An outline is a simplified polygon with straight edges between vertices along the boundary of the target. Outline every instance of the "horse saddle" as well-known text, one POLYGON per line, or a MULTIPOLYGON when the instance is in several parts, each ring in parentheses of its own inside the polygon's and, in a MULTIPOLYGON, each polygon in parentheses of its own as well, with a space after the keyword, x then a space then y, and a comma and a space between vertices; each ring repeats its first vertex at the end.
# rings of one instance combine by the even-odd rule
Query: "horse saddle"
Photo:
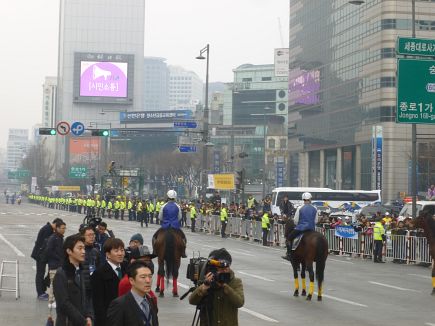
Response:
POLYGON ((299 235, 293 240, 292 249, 293 251, 296 250, 300 243, 304 235, 304 233, 303 233, 299 235))

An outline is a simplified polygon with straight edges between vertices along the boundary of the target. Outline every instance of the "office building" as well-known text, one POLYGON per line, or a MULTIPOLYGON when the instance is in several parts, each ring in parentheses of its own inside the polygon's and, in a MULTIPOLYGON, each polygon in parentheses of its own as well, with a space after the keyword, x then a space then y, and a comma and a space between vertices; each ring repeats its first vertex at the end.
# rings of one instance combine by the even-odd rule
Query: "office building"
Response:
MULTIPOLYGON (((336 189, 382 189, 383 200, 395 199, 401 193, 410 192, 411 125, 395 123, 396 109, 396 60, 395 45, 398 36, 411 36, 411 1, 391 1, 369 0, 358 6, 346 1, 290 0, 289 79, 288 103, 289 107, 289 132, 290 172, 289 181, 292 186, 330 187, 336 189)), ((430 1, 416 1, 416 37, 435 38, 435 3, 430 1)), ((420 191, 425 191, 427 185, 434 182, 435 176, 430 169, 431 163, 420 154, 433 145, 434 140, 422 139, 419 143, 419 175, 418 186, 420 191)), ((418 126, 418 133, 434 135, 433 126, 418 126)))
MULTIPOLYGON (((87 128, 115 128, 120 126, 120 112, 143 111, 144 45, 144 30, 145 0, 126 0, 122 1, 110 0, 77 0, 73 1, 61 0, 60 7, 58 82, 56 113, 56 122, 65 121, 71 124, 77 121, 82 122, 87 128)), ((91 141, 86 133, 82 138, 57 137, 57 169, 61 170, 63 164, 79 164, 84 162, 76 162, 76 157, 92 157, 99 158, 104 144, 98 139, 92 139, 92 146, 87 146, 91 141)), ((88 162, 90 167, 98 166, 96 162, 88 162)))
POLYGON ((203 83, 202 81, 195 72, 186 70, 184 68, 177 66, 169 66, 170 75, 169 90, 169 107, 171 110, 184 109, 195 111, 198 104, 203 102, 203 83))
POLYGON ((144 62, 144 111, 165 110, 169 110, 169 70, 164 58, 154 57, 145 57, 144 62))
POLYGON ((9 171, 14 171, 18 169, 21 165, 21 163, 28 149, 29 145, 29 129, 9 129, 8 139, 7 144, 7 154, 6 169, 9 171))

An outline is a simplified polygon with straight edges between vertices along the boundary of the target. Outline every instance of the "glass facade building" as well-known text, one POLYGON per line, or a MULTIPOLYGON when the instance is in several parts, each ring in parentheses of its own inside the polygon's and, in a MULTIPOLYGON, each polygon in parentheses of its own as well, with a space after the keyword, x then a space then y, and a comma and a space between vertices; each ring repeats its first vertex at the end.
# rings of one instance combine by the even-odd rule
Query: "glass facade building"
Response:
MULTIPOLYGON (((402 192, 408 192, 411 145, 411 126, 395 123, 396 107, 396 61, 395 44, 398 36, 411 36, 411 0, 395 1, 367 0, 360 6, 351 4, 346 0, 290 0, 289 79, 289 177, 290 185, 328 187, 339 189, 382 189, 383 200, 394 199, 402 192)), ((435 2, 416 0, 416 24, 417 38, 435 38, 435 2)), ((427 176, 419 182, 419 191, 425 191, 428 182, 434 182, 435 176, 427 172, 427 176)), ((418 132, 424 134, 435 134, 431 126, 419 126, 418 132)), ((421 144, 429 142, 422 139, 421 144)))

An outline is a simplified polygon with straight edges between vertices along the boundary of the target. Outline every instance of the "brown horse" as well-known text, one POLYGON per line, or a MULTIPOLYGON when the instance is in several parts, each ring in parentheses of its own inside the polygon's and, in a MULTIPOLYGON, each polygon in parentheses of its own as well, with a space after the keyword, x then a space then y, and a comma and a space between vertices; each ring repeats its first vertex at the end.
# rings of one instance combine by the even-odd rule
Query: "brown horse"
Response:
POLYGON ((178 273, 181 261, 181 257, 184 250, 185 245, 181 235, 177 230, 169 228, 170 229, 161 229, 158 231, 156 239, 153 245, 154 252, 158 258, 158 272, 156 292, 160 292, 159 297, 164 297, 165 283, 165 264, 166 266, 166 274, 167 282, 169 285, 169 278, 172 277, 173 281, 173 287, 172 292, 174 297, 178 297, 178 287, 177 283, 178 273))
POLYGON ((431 294, 435 296, 435 216, 431 212, 423 211, 420 216, 415 219, 415 226, 424 230, 424 234, 427 238, 433 263, 432 264, 432 285, 433 289, 431 294))
POLYGON ((299 288, 298 267, 301 266, 302 290, 302 295, 306 295, 305 272, 305 268, 308 272, 310 281, 308 294, 306 299, 311 301, 314 290, 314 274, 313 263, 316 262, 316 275, 318 287, 318 301, 322 301, 322 285, 324 278, 324 273, 326 261, 328 254, 328 242, 324 235, 315 231, 309 231, 304 233, 303 237, 296 250, 291 252, 291 261, 293 269, 295 289, 294 296, 299 296, 299 288))

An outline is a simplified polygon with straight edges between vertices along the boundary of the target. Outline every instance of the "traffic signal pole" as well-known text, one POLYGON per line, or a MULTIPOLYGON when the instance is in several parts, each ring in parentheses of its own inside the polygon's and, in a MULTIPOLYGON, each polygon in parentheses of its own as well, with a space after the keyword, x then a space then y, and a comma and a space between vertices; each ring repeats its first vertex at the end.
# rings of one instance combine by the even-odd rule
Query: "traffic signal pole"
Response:
MULTIPOLYGON (((413 218, 416 218, 417 210, 416 204, 417 198, 417 127, 416 123, 412 123, 412 174, 411 178, 412 204, 412 214, 413 218)), ((412 0, 412 38, 416 38, 415 21, 415 0, 412 0)))

